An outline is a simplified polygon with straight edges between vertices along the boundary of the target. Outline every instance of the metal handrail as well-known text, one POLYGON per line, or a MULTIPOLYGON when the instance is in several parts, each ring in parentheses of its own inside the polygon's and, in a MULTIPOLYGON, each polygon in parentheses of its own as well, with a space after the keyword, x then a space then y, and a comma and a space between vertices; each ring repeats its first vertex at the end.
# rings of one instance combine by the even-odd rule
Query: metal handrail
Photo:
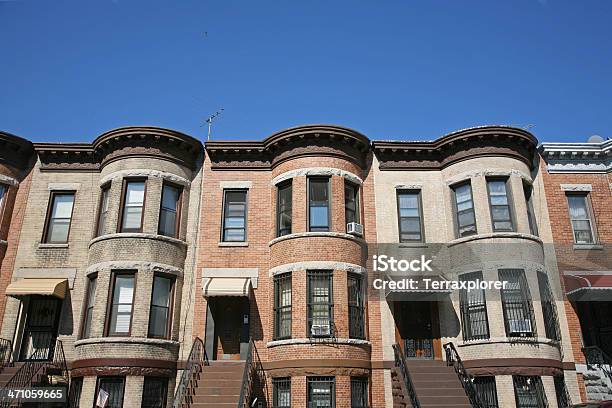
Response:
MULTIPOLYGON (((47 375, 51 369, 59 369, 63 377, 68 381, 68 372, 61 340, 56 339, 55 343, 46 348, 41 348, 37 349, 6 384, 0 392, 0 395, 7 396, 10 389, 28 388, 34 385, 38 376, 47 375)), ((0 403, 0 408, 18 407, 22 405, 21 399, 14 399, 4 398, 0 403)))
POLYGON ((395 366, 399 369, 404 381, 404 384, 408 392, 412 407, 415 408, 420 408, 420 403, 419 403, 409 371, 406 365, 405 358, 402 349, 398 344, 394 344, 393 346, 395 362, 395 366))
POLYGON ((190 407, 192 402, 192 399, 196 389, 198 380, 203 367, 209 365, 209 362, 203 342, 199 337, 196 337, 193 344, 174 396, 173 404, 173 408, 190 407))
POLYGON ((12 347, 12 341, 4 338, 0 338, 0 371, 7 366, 11 366, 13 362, 12 357, 13 352, 12 347))
POLYGON ((247 353, 247 357, 243 374, 242 385, 238 404, 238 408, 249 408, 252 402, 251 401, 255 394, 255 384, 263 386, 262 395, 259 396, 264 397, 263 406, 267 406, 267 402, 269 395, 267 385, 266 375, 253 339, 250 339, 247 353))
POLYGON ((588 366, 597 366, 608 378, 612 383, 612 358, 605 353, 600 347, 596 346, 587 346, 582 349, 584 355, 588 366))
POLYGON ((467 371, 453 343, 449 342, 443 346, 446 354, 446 361, 448 366, 453 366, 457 374, 472 407, 477 408, 486 408, 486 406, 480 399, 473 382, 474 378, 467 371))

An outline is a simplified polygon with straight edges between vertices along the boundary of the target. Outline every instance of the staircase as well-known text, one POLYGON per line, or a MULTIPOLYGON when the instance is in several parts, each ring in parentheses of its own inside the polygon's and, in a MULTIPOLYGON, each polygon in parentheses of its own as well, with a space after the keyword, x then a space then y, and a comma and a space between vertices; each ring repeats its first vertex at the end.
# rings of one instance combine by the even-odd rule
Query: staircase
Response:
POLYGON ((195 390, 191 407, 196 408, 223 407, 230 407, 234 408, 238 406, 242 385, 245 361, 210 361, 209 365, 203 367, 201 380, 195 390))
POLYGON ((446 366, 446 362, 437 360, 406 360, 406 366, 412 378, 414 389, 419 401, 421 408, 433 407, 464 408, 471 408, 472 406, 458 377, 453 367, 446 366))

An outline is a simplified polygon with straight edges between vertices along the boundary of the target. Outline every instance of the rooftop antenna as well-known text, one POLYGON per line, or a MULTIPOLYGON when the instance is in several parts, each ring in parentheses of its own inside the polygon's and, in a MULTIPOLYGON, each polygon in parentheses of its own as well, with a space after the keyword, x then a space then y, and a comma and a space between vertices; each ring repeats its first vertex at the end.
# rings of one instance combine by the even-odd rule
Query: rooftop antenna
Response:
POLYGON ((211 134, 212 128, 212 124, 215 119, 221 115, 224 110, 222 107, 221 109, 208 117, 205 121, 208 125, 207 141, 210 141, 211 134))
POLYGON ((523 130, 529 131, 527 130, 529 130, 535 126, 535 124, 528 124, 524 126, 523 125, 523 130))

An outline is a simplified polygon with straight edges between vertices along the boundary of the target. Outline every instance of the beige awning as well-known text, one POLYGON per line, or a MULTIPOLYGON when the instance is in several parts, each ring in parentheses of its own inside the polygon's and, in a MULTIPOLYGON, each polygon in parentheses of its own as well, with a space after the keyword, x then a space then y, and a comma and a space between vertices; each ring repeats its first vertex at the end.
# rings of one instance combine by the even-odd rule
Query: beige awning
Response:
POLYGON ((30 295, 40 295, 53 296, 62 299, 65 297, 68 284, 67 279, 52 279, 24 278, 11 283, 6 289, 6 295, 16 297, 20 297, 30 295))
POLYGON ((203 288, 204 296, 208 297, 213 296, 249 296, 251 285, 251 278, 224 278, 209 278, 205 283, 203 288))

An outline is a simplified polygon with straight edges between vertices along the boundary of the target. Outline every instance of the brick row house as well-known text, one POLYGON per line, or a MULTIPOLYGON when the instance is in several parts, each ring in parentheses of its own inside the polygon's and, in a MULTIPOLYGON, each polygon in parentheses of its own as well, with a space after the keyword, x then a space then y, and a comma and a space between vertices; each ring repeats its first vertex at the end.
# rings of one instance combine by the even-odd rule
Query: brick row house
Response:
POLYGON ((592 160, 598 171, 564 173, 553 160, 558 144, 538 146, 533 134, 513 127, 491 126, 461 130, 432 141, 373 141, 359 132, 338 126, 310 125, 283 130, 260 141, 212 141, 205 144, 180 132, 152 127, 126 127, 106 132, 90 143, 32 143, 5 133, 0 134, 0 251, 3 318, 0 386, 54 385, 67 387, 70 407, 372 407, 444 406, 521 407, 565 407, 583 400, 606 397, 606 364, 586 356, 609 348, 610 313, 600 313, 610 300, 606 251, 610 220, 609 142, 599 142, 596 153, 569 154, 569 160, 592 160), (406 259, 428 255, 435 260, 435 280, 450 282, 505 281, 508 286, 491 290, 400 288, 379 290, 373 283, 383 276, 373 268, 372 258, 387 253, 406 259), (577 264, 575 251, 590 267, 577 264), (586 213, 591 230, 584 229, 586 213))

